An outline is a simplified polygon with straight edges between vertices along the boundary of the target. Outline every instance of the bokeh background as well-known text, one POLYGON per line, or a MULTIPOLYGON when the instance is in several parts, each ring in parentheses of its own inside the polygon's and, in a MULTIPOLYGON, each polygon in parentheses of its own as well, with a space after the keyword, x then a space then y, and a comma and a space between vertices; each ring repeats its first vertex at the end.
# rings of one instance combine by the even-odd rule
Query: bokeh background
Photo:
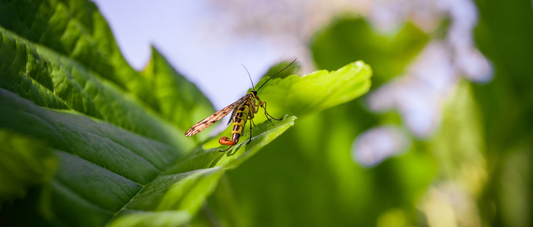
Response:
POLYGON ((241 97, 250 86, 241 64, 246 65, 255 82, 276 62, 298 58, 302 74, 318 69, 334 70, 353 61, 362 60, 371 65, 374 73, 372 90, 363 97, 319 113, 300 118, 293 128, 238 168, 229 172, 206 206, 194 221, 193 226, 223 225, 228 226, 533 226, 532 166, 533 158, 533 88, 533 13, 532 1, 460 0, 368 0, 354 1, 332 0, 267 0, 245 1, 232 0, 160 1, 110 1, 96 0, 96 4, 106 18, 125 57, 135 68, 142 69, 150 57, 150 45, 156 46, 178 70, 203 91, 218 109, 241 97))

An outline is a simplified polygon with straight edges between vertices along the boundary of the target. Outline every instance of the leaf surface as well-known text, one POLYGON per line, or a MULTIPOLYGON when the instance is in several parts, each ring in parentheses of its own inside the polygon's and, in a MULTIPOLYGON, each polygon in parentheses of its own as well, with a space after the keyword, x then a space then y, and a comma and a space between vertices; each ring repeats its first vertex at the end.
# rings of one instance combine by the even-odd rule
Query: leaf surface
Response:
MULTIPOLYGON (((203 116, 208 116, 215 111, 213 106, 210 102, 195 85, 190 82, 174 69, 164 57, 156 48, 152 47, 152 58, 142 73, 147 77, 154 81, 152 90, 160 108, 160 115, 168 121, 174 124, 182 131, 187 131, 193 125, 201 120, 203 116)), ((207 137, 208 133, 203 133, 193 138, 199 137, 201 141, 207 137)), ((209 132, 210 128, 204 131, 209 132)))
MULTIPOLYGON (((0 131, 8 130, 24 137, 46 142, 48 148, 33 152, 41 147, 38 143, 25 146, 17 144, 18 136, 6 137, 12 145, 14 155, 25 156, 25 149, 30 150, 26 161, 2 171, 0 175, 11 177, 15 170, 23 168, 47 169, 39 174, 27 174, 19 178, 5 194, 10 197, 23 195, 28 186, 46 182, 42 196, 26 203, 31 205, 26 210, 40 215, 53 225, 82 226, 102 226, 116 221, 117 225, 143 225, 148 222, 155 226, 176 225, 187 223, 216 185, 226 169, 235 167, 240 163, 232 160, 244 160, 293 125, 294 118, 266 126, 259 125, 250 144, 237 146, 231 156, 225 157, 220 148, 206 151, 200 148, 193 150, 197 142, 184 136, 185 128, 204 114, 212 112, 212 106, 193 84, 187 81, 154 49, 153 59, 142 75, 134 71, 123 61, 107 25, 92 3, 84 1, 20 1, 12 3, 0 2, 0 11, 11 17, 0 17, 0 70, 0 131), (52 163, 56 159, 59 164, 55 176, 50 179, 54 169, 52 163), (195 153, 211 153, 207 157, 195 153), (34 165, 24 164, 34 162, 40 162, 34 165), (156 92, 146 92, 145 88, 156 92), (139 84, 144 86, 137 90, 139 84)), ((31 226, 31 221, 20 217, 21 213, 10 214, 8 209, 0 215, 31 226)))
MULTIPOLYGON (((270 114, 277 116, 285 113, 290 115, 301 116, 321 111, 326 109, 352 100, 364 94, 370 89, 372 72, 370 66, 361 61, 348 64, 336 71, 320 70, 300 77, 296 75, 287 76, 283 78, 273 78, 260 90, 258 94, 262 100, 268 102, 268 110, 270 114)), ((266 79, 265 77, 257 84, 263 84, 266 79)))
POLYGON ((7 200, 25 196, 27 187, 45 182, 53 176, 57 167, 57 159, 53 153, 53 150, 48 147, 41 141, 35 141, 34 139, 14 133, 10 130, 0 129, 0 155, 0 204, 7 200))

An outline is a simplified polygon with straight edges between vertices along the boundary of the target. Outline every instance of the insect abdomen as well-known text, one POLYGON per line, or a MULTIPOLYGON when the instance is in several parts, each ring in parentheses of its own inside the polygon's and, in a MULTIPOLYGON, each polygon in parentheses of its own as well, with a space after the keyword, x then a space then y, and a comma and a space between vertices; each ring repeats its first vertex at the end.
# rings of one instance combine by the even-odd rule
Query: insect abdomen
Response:
POLYGON ((240 106, 236 111, 235 118, 234 117, 232 132, 232 137, 230 141, 228 137, 223 137, 219 139, 219 143, 223 145, 227 145, 232 146, 238 143, 239 139, 241 136, 248 118, 249 112, 250 111, 249 104, 246 102, 240 106))

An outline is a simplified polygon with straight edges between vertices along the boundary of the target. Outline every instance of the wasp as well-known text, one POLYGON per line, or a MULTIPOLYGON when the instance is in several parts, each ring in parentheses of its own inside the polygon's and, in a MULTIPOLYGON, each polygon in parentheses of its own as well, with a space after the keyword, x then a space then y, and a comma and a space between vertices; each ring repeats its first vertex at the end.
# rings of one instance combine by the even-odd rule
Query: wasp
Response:
MULTIPOLYGON (((227 106, 221 110, 213 114, 194 125, 185 133, 185 136, 189 137, 201 132, 208 127, 217 122, 231 112, 232 112, 231 116, 227 124, 230 125, 233 121, 233 127, 231 133, 232 134, 231 139, 225 136, 219 139, 219 143, 222 145, 226 145, 230 146, 228 149, 237 144, 241 136, 245 126, 248 120, 252 121, 254 117, 259 111, 260 107, 264 109, 264 113, 267 119, 272 123, 271 119, 280 121, 281 119, 273 118, 267 111, 266 106, 266 102, 261 100, 258 96, 258 92, 268 81, 293 64, 297 59, 296 59, 272 76, 266 81, 256 90, 248 70, 243 66, 247 72, 253 89, 247 94, 238 100, 227 106)), ((250 144, 252 137, 252 124, 250 124, 250 138, 248 142, 250 144)))

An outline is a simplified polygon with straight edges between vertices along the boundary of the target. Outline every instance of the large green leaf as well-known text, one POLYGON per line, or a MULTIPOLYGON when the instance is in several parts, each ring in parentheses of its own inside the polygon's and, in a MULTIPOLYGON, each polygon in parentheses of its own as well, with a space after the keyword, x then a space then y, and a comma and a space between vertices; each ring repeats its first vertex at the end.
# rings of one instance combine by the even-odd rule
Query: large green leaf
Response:
MULTIPOLYGON (((50 142, 61 162, 56 176, 51 182, 51 211, 55 214, 56 222, 79 226, 100 226, 119 216, 124 218, 121 222, 131 223, 125 219, 139 220, 138 213, 142 217, 151 218, 158 214, 148 215, 141 211, 159 211, 178 210, 187 211, 191 215, 195 213, 204 198, 210 194, 225 168, 232 168, 244 158, 252 154, 279 135, 293 124, 294 118, 287 118, 281 122, 273 124, 266 122, 257 126, 256 135, 248 145, 242 144, 235 147, 236 153, 221 153, 222 148, 207 150, 198 150, 181 159, 183 153, 173 147, 122 129, 108 123, 96 120, 73 112, 44 109, 4 89, 0 89, 0 106, 4 110, 0 114, 0 119, 10 119, 0 121, 0 128, 6 128, 50 142)), ((162 216, 172 218, 162 212, 162 216)))
POLYGON ((279 135, 293 124, 295 118, 289 117, 283 121, 267 125, 259 124, 255 131, 251 144, 234 146, 233 156, 225 157, 220 148, 206 151, 198 149, 191 153, 195 141, 182 135, 186 126, 206 113, 213 111, 211 105, 193 84, 187 82, 155 51, 150 70, 144 73, 153 83, 154 87, 136 72, 131 73, 129 65, 121 65, 112 59, 123 59, 118 51, 105 49, 106 42, 113 49, 115 45, 110 33, 106 35, 107 27, 92 3, 80 1, 66 2, 46 1, 38 2, 20 1, 11 3, 2 1, 0 7, 2 12, 0 32, 0 110, 0 128, 43 141, 51 147, 37 151, 41 147, 38 142, 31 145, 18 145, 16 136, 9 137, 9 152, 21 156, 27 156, 27 160, 12 168, 7 165, 0 174, 14 178, 13 185, 16 190, 6 189, 6 196, 22 196, 28 186, 43 182, 49 178, 53 169, 47 156, 53 149, 60 162, 56 175, 46 186, 42 198, 29 198, 26 214, 16 212, 20 208, 8 206, 0 215, 3 221, 7 216, 13 223, 33 225, 33 220, 23 219, 22 215, 38 212, 53 225, 100 226, 115 220, 121 225, 126 224, 150 223, 155 218, 166 217, 158 225, 186 223, 214 188, 225 169, 234 167, 279 135), (138 80, 147 88, 157 90, 150 99, 144 96, 127 83, 138 80), (46 167, 46 171, 39 174, 26 174, 19 168, 27 168, 27 172, 46 167), (171 117, 175 111, 184 112, 188 108, 198 108, 177 118, 171 117), (196 157, 181 160, 187 152, 196 157), (73 28, 61 27, 61 23, 68 23, 73 28), (88 28, 91 34, 78 32, 88 28), (60 36, 54 32, 63 29, 60 36), (77 38, 76 44, 68 43, 77 38), (95 42, 96 36, 103 40, 95 42), (158 105, 165 107, 158 111, 158 105), (203 157, 198 154, 212 154, 203 157), (124 74, 132 77, 124 79, 124 74), (32 161, 39 162, 29 166, 32 161), (92 27, 98 24, 104 27, 92 27), (151 100, 150 106, 145 103, 151 100), (95 51, 101 53, 94 56, 95 51))
POLYGON ((130 91, 156 109, 159 108, 150 91, 152 81, 139 75, 125 60, 118 48, 108 24, 99 12, 94 3, 83 0, 34 0, 10 1, 2 0, 0 4, 0 25, 16 33, 32 42, 39 43, 62 55, 74 60, 100 77, 109 80, 117 86, 130 91))
POLYGON ((119 87, 130 91, 161 114, 162 117, 177 125, 182 131, 186 130, 183 125, 190 125, 190 119, 179 114, 182 105, 161 99, 171 98, 184 105, 190 105, 192 100, 197 104, 192 113, 201 115, 205 112, 212 112, 212 106, 199 91, 173 70, 165 69, 167 62, 155 51, 152 61, 157 62, 149 65, 158 65, 162 67, 148 67, 157 71, 145 73, 141 76, 129 66, 120 53, 107 23, 92 2, 82 1, 67 1, 32 1, 0 2, 0 11, 4 17, 0 17, 0 25, 21 35, 30 41, 39 43, 53 50, 60 55, 66 56, 78 63, 89 71, 93 72, 95 76, 109 80, 119 87), (182 95, 176 97, 177 93, 182 95))
MULTIPOLYGON (((226 151, 218 146, 208 149, 196 143, 208 134, 202 132, 198 141, 184 136, 183 132, 195 122, 213 111, 211 105, 192 83, 187 82, 155 49, 151 61, 141 75, 130 67, 120 54, 107 24, 90 1, 0 1, 0 110, 0 129, 16 133, 8 141, 13 144, 11 153, 29 157, 14 169, 1 169, 0 176, 10 176, 15 170, 31 163, 32 168, 46 168, 41 174, 26 175, 13 182, 20 183, 15 196, 20 196, 29 185, 40 184, 38 196, 30 196, 18 203, 9 204, 0 213, 0 219, 16 225, 31 225, 47 223, 53 226, 100 226, 108 224, 118 226, 152 226, 181 225, 188 223, 216 187, 219 180, 228 169, 234 169, 292 126, 296 117, 286 115, 281 121, 258 121, 252 132, 245 130, 241 143, 226 151), (55 176, 47 182, 53 169, 48 157, 52 150, 59 163, 55 176), (45 148, 39 151, 39 142, 23 146, 16 143, 19 134, 24 141, 36 140, 45 142, 45 148), (40 217, 39 221, 23 218, 27 216, 40 217)), ((260 92, 262 99, 269 102, 269 107, 278 117, 287 114, 304 115, 326 109, 360 96, 369 89, 371 71, 368 65, 358 61, 334 72, 319 71, 303 77, 289 76, 272 80, 260 92), (316 94, 300 89, 308 86, 316 87, 316 94), (282 90, 287 97, 276 96, 282 90), (279 101, 283 102, 276 110, 279 101)))
MULTIPOLYGON (((160 108, 160 115, 177 126, 180 130, 185 131, 190 127, 201 120, 201 117, 207 116, 214 112, 213 106, 195 85, 188 81, 171 66, 156 48, 152 47, 152 57, 147 67, 143 70, 143 74, 154 81, 152 90, 160 108)), ((205 133, 198 135, 201 139, 205 139, 209 133, 205 133)), ((208 132, 209 128, 204 131, 208 132)))
POLYGON ((107 121, 117 126, 166 143, 177 147, 192 148, 193 143, 182 136, 181 132, 167 123, 144 105, 140 100, 111 83, 98 78, 95 74, 73 60, 65 57, 39 45, 34 44, 21 38, 7 30, 0 28, 0 57, 2 61, 0 67, 3 72, 0 76, 0 86, 34 102, 39 106, 56 109, 71 109, 95 118, 107 121))

